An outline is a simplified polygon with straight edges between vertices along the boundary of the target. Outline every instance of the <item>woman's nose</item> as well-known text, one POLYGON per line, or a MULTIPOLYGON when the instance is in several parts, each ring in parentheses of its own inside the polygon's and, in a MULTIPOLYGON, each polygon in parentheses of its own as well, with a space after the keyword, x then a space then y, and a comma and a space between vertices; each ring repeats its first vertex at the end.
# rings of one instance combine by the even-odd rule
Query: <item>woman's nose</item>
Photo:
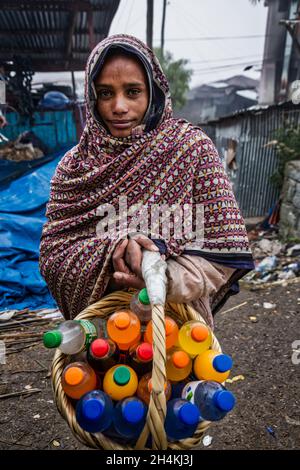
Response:
POLYGON ((128 106, 125 97, 121 95, 116 96, 116 97, 114 101, 113 108, 113 112, 117 114, 123 114, 128 112, 128 106))

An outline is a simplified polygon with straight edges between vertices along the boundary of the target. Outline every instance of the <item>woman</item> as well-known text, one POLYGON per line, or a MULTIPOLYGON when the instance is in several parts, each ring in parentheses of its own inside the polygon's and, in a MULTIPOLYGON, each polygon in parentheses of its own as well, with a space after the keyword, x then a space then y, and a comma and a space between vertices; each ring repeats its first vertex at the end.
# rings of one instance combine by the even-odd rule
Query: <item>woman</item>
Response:
POLYGON ((254 267, 244 224, 227 177, 214 145, 201 129, 185 121, 173 118, 168 83, 155 55, 142 41, 127 35, 117 35, 105 39, 95 47, 87 61, 85 91, 87 107, 86 124, 79 143, 61 159, 51 183, 51 192, 46 214, 49 220, 44 226, 40 250, 40 270, 66 319, 71 318, 112 290, 131 287, 140 288, 144 285, 141 273, 141 249, 159 250, 166 259, 168 266, 168 300, 176 302, 191 302, 212 326, 212 316, 234 290, 237 280, 254 267), (152 209, 154 205, 164 207, 169 206, 201 206, 203 211, 204 241, 200 248, 189 243, 188 233, 196 224, 185 225, 184 237, 176 238, 173 225, 169 236, 162 236, 159 232, 142 234, 143 230, 129 230, 134 224, 138 208, 152 209), (120 229, 123 214, 120 202, 125 196, 128 209, 126 232, 120 229), (105 221, 112 227, 118 218, 118 230, 104 230, 105 221), (106 219, 104 211, 114 209, 106 219))

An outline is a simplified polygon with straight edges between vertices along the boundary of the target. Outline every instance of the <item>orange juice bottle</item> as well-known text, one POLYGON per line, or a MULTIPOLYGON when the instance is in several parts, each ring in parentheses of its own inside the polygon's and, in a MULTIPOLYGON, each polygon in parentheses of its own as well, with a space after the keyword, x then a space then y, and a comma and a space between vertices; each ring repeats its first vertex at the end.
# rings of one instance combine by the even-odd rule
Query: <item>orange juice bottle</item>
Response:
POLYGON ((180 328, 178 336, 178 341, 180 348, 188 353, 192 358, 200 354, 211 347, 212 343, 212 336, 211 331, 209 327, 203 323, 199 321, 192 320, 192 321, 187 322, 180 328))
MULTIPOLYGON (((152 388, 151 377, 152 373, 148 373, 141 377, 141 378, 138 384, 136 395, 143 401, 148 405, 149 405, 150 399, 150 395, 152 388)), ((166 398, 166 400, 169 400, 172 391, 170 381, 169 383, 168 379, 164 385, 164 387, 166 398)))
POLYGON ((87 364, 82 362, 75 362, 68 365, 64 370, 62 376, 62 387, 66 394, 71 398, 78 400, 85 394, 100 387, 99 379, 97 378, 95 373, 93 369, 87 364))
MULTIPOLYGON (((166 344, 166 349, 170 349, 174 346, 178 339, 178 326, 174 320, 170 317, 166 316, 165 319, 166 344)), ((144 341, 149 343, 152 344, 153 338, 152 321, 150 321, 147 325, 146 330, 144 334, 144 341)))
POLYGON ((230 373, 230 369, 232 368, 232 360, 230 356, 226 355, 214 350, 208 350, 197 356, 194 362, 194 372, 196 376, 199 380, 203 380, 214 381, 221 383, 225 381, 228 377, 230 373))
POLYGON ((107 332, 112 341, 116 343, 121 351, 126 351, 133 345, 139 342, 141 334, 141 328, 140 321, 136 314, 135 314, 129 310, 119 310, 113 314, 108 318, 107 325, 107 332))
POLYGON ((103 380, 103 389, 112 399, 117 401, 127 397, 133 396, 137 389, 138 384, 138 380, 137 376, 135 372, 131 367, 123 365, 116 365, 109 369, 106 373, 103 380))
POLYGON ((181 381, 185 379, 190 373, 192 369, 192 361, 190 357, 186 352, 181 350, 177 348, 173 348, 167 351, 166 364, 166 371, 167 379, 173 382, 181 381))

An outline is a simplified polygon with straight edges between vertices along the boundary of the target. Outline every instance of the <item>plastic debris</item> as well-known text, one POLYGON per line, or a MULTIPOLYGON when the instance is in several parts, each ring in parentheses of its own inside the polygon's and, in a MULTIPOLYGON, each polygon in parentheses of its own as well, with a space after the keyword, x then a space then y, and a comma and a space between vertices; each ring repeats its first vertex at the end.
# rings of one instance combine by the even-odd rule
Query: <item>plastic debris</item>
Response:
POLYGON ((256 323, 258 322, 258 320, 256 316, 250 316, 249 318, 251 322, 256 323))
POLYGON ((264 302, 263 304, 263 308, 268 309, 272 309, 276 308, 276 304, 273 304, 268 302, 264 302))
POLYGON ((266 429, 269 434, 273 437, 276 438, 276 435, 274 429, 270 426, 269 425, 266 429))
POLYGON ((41 417, 39 416, 41 415, 37 414, 33 416, 33 419, 38 419, 41 417))
POLYGON ((276 256, 270 256, 265 258, 256 266, 255 271, 262 273, 268 272, 276 267, 278 263, 278 260, 276 256))
POLYGON ((53 440, 52 443, 53 446, 56 447, 60 447, 60 442, 56 440, 53 440))
POLYGON ((292 257, 299 256, 300 254, 300 244, 297 244, 292 247, 290 247, 287 251, 287 255, 288 257, 292 257))
POLYGON ((31 390, 32 388, 32 386, 30 385, 26 385, 24 388, 27 390, 31 390))
POLYGON ((236 376, 235 376, 232 378, 231 379, 229 378, 224 381, 227 383, 231 383, 236 382, 242 380, 243 380, 246 378, 242 375, 238 375, 236 376))
POLYGON ((212 436, 208 435, 207 435, 203 438, 202 442, 205 447, 207 447, 211 445, 213 439, 212 436))

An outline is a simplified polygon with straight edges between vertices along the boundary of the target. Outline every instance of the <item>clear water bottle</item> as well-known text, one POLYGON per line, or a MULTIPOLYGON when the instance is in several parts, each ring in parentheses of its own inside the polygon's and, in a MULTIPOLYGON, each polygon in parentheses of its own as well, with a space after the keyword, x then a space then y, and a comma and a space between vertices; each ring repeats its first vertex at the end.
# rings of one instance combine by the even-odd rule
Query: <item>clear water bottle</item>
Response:
POLYGON ((67 354, 76 354, 87 349, 92 341, 101 335, 101 319, 96 319, 92 321, 88 320, 68 320, 61 323, 57 329, 45 332, 43 336, 43 343, 46 348, 59 348, 62 353, 67 354))
POLYGON ((200 414, 197 406, 184 399, 178 398, 169 401, 167 405, 167 413, 165 421, 165 430, 169 440, 178 440, 187 438, 192 436, 196 430, 200 419, 200 414))
POLYGON ((113 404, 111 398, 107 394, 100 390, 94 390, 81 397, 76 406, 76 420, 83 430, 93 433, 102 432, 109 428, 112 424, 113 408, 113 404))
POLYGON ((141 331, 144 331, 148 322, 152 319, 152 310, 146 287, 142 289, 132 297, 130 304, 130 309, 138 316, 141 323, 141 331))
POLYGON ((148 407, 137 397, 130 397, 122 400, 117 403, 114 410, 113 417, 113 423, 115 430, 119 436, 127 440, 136 440, 139 436, 141 432, 144 427, 146 420, 147 411, 148 407))
POLYGON ((198 407, 201 417, 206 420, 213 421, 218 421, 225 417, 228 412, 232 410, 235 405, 235 396, 220 383, 213 381, 194 381, 188 383, 184 388, 182 392, 182 398, 186 399, 198 407))

